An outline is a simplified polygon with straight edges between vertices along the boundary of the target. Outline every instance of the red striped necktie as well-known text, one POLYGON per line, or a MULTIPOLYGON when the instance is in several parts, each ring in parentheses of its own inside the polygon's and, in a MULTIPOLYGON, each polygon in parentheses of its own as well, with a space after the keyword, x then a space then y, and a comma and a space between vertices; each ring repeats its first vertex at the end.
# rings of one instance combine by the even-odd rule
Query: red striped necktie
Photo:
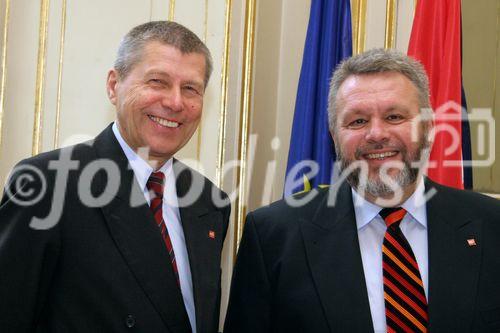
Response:
POLYGON ((403 208, 385 208, 379 213, 386 223, 387 227, 383 242, 383 272, 384 296, 387 328, 387 332, 427 332, 428 322, 428 309, 423 284, 416 259, 409 243, 401 231, 399 225, 406 213, 403 208))
POLYGON ((150 208, 153 214, 159 228, 167 250, 169 254, 171 262, 178 285, 180 285, 179 275, 174 252, 171 240, 168 233, 163 217, 162 206, 163 200, 164 181, 165 177, 162 172, 153 172, 147 182, 147 188, 150 194, 151 200, 150 208))

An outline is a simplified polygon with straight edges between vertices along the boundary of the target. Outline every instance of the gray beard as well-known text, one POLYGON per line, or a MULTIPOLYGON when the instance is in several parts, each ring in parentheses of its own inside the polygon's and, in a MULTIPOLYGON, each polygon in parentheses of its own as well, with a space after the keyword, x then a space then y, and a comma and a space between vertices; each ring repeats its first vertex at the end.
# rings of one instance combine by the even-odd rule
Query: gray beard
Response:
MULTIPOLYGON (((420 165, 412 168, 412 162, 420 162, 424 151, 425 157, 424 155, 426 161, 430 152, 428 148, 425 152, 424 150, 430 146, 430 143, 426 140, 424 135, 421 140, 418 148, 416 156, 408 156, 407 150, 402 150, 401 152, 403 156, 403 168, 398 172, 396 176, 390 178, 400 189, 404 189, 410 185, 415 183, 420 173, 421 168, 420 165)), ((358 167, 348 174, 346 178, 347 182, 358 192, 364 193, 368 193, 376 197, 386 197, 395 195, 394 188, 385 183, 382 179, 381 169, 380 168, 379 179, 375 180, 369 179, 368 175, 365 177, 360 177, 361 171, 358 167), (360 178, 367 181, 360 183, 360 178)), ((340 163, 340 171, 343 173, 350 165, 352 161, 345 160, 342 150, 337 147, 337 158, 340 163)))
MULTIPOLYGON (((374 196, 378 196, 383 197, 390 196, 394 195, 394 190, 390 186, 380 179, 376 180, 372 180, 367 178, 366 184, 359 184, 359 176, 360 170, 358 169, 353 173, 357 173, 353 180, 353 183, 356 183, 356 187, 351 184, 356 190, 363 192, 363 191, 369 193, 374 196)), ((411 167, 405 160, 404 164, 404 168, 398 172, 398 173, 393 179, 399 188, 403 189, 412 184, 416 181, 418 176, 419 170, 411 167)), ((379 178, 383 175, 379 174, 379 178)), ((349 177, 347 181, 350 181, 349 177)))

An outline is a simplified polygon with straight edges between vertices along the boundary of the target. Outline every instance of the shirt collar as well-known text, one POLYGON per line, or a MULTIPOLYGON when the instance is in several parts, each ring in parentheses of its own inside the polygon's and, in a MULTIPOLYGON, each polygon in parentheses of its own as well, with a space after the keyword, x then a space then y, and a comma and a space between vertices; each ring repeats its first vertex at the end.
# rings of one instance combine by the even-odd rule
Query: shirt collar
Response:
POLYGON ((412 195, 403 203, 401 207, 402 207, 420 224, 425 228, 427 227, 426 209, 425 188, 423 178, 421 178, 416 189, 412 195))
MULTIPOLYGON (((420 224, 425 228, 427 227, 426 209, 425 200, 425 188, 423 178, 421 178, 414 193, 400 206, 403 208, 420 224)), ((352 188, 351 189, 356 219, 357 229, 359 230, 375 219, 378 215, 382 207, 381 207, 370 202, 360 195, 352 188)))
MULTIPOLYGON (((129 162, 130 167, 133 171, 141 189, 145 190, 148 179, 153 171, 154 171, 152 167, 133 150, 125 141, 121 135, 118 128, 117 121, 112 126, 113 133, 118 141, 127 158, 129 162)), ((172 165, 173 161, 171 157, 170 159, 165 162, 162 167, 157 170, 164 173, 166 179, 170 176, 173 171, 172 165)))

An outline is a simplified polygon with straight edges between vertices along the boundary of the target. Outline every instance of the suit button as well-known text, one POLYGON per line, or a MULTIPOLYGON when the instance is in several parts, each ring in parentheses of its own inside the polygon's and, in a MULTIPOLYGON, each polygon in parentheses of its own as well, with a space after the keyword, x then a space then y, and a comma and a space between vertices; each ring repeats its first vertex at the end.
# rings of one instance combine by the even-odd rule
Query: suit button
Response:
POLYGON ((125 323, 128 328, 132 328, 134 327, 136 322, 134 316, 130 315, 129 314, 126 318, 125 323))

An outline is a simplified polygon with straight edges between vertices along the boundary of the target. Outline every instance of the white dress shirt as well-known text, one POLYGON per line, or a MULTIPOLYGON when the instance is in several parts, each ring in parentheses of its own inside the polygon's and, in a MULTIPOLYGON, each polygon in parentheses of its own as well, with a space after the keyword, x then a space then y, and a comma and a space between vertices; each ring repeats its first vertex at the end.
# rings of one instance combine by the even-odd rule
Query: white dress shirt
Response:
MULTIPOLYGON (((192 333, 196 333, 196 321, 192 282, 192 278, 190 268, 184 233, 181 223, 178 205, 175 177, 172 166, 172 159, 169 159, 162 167, 157 170, 163 172, 165 176, 165 183, 162 210, 163 208, 163 218, 171 240, 176 260, 179 276, 181 291, 184 303, 192 329, 192 333)), ((121 135, 115 122, 112 127, 115 136, 124 152, 135 175, 137 181, 144 194, 146 200, 150 205, 150 196, 146 184, 152 172, 154 171, 152 167, 135 152, 130 148, 121 135)), ((164 264, 169 265, 170 261, 164 264)))
MULTIPOLYGON (((386 323, 383 287, 382 252, 382 245, 386 227, 384 220, 378 215, 382 208, 367 201, 354 190, 352 190, 352 195, 354 206, 361 254, 372 319, 375 332, 386 332, 386 323)), ((414 193, 401 205, 407 212, 399 227, 411 246, 418 264, 426 296, 428 295, 428 248, 426 207, 424 197, 425 189, 422 178, 414 193)))

